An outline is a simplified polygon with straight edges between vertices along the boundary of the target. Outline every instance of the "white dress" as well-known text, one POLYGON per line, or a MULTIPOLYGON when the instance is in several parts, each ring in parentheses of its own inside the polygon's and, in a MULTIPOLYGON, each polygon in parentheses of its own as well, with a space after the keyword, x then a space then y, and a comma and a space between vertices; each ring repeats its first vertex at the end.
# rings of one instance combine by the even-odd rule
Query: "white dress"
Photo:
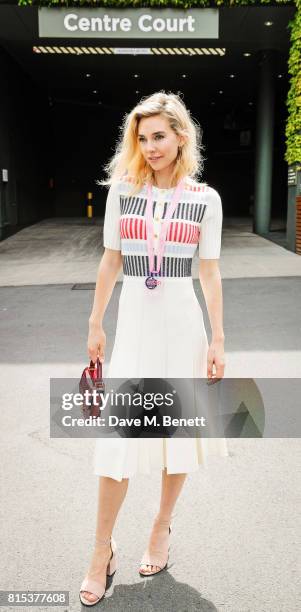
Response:
MULTIPOLYGON (((111 186, 107 198, 104 226, 104 247, 121 251, 123 258, 123 283, 119 301, 116 334, 107 376, 114 378, 206 378, 208 341, 204 325, 202 310, 195 295, 191 273, 192 258, 197 248, 199 257, 206 259, 218 259, 220 255, 222 220, 222 208, 220 196, 215 189, 187 178, 180 201, 173 214, 168 231, 161 268, 162 283, 152 291, 145 286, 148 267, 145 216, 147 189, 145 185, 135 196, 128 196, 133 184, 126 178, 111 186)), ((94 453, 94 474, 111 477, 119 481, 139 473, 147 474, 152 470, 167 467, 167 474, 193 472, 206 465, 208 457, 213 455, 225 457, 229 455, 225 438, 108 438, 97 438, 94 453)), ((153 187, 153 217, 155 249, 156 254, 161 224, 171 200, 174 190, 153 187)))

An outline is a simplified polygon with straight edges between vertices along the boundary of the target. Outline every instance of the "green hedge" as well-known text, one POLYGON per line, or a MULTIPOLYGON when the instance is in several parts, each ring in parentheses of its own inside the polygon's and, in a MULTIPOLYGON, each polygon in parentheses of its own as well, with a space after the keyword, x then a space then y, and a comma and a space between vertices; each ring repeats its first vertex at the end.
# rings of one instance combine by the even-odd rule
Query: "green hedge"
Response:
POLYGON ((255 6, 268 5, 272 6, 285 5, 294 5, 296 8, 293 19, 289 23, 291 44, 288 62, 289 84, 289 89, 287 97, 286 104, 288 111, 285 133, 286 137, 286 146, 285 159, 289 165, 297 163, 301 163, 301 0, 179 0, 36 0, 19 0, 18 4, 21 6, 27 6, 72 7, 151 7, 174 7, 186 9, 193 7, 218 7, 223 6, 227 7, 244 6, 255 6))

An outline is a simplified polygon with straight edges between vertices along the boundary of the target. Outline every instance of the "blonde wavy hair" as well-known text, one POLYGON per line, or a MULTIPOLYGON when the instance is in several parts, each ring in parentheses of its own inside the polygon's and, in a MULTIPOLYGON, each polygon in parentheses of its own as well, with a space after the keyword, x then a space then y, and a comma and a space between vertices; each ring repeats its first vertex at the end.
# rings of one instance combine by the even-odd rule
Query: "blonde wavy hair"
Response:
POLYGON ((143 98, 130 112, 125 115, 120 129, 121 133, 114 155, 104 167, 108 178, 97 182, 101 185, 109 185, 123 178, 130 180, 133 184, 132 195, 138 192, 145 182, 154 182, 154 172, 143 156, 139 146, 138 133, 138 127, 141 118, 148 117, 159 114, 166 118, 177 135, 185 138, 185 142, 180 148, 175 162, 170 184, 175 186, 184 175, 194 179, 203 169, 204 158, 201 151, 204 147, 201 142, 202 132, 199 125, 186 107, 179 94, 169 93, 160 91, 143 98))

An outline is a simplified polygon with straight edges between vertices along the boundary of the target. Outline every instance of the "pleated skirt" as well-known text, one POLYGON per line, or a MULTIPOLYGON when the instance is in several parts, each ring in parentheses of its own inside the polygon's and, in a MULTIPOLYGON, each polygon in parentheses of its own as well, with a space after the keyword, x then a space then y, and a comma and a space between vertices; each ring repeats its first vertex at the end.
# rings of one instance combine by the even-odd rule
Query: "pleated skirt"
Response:
MULTIPOLYGON (((176 278, 163 278, 161 285, 152 290, 147 289, 144 283, 144 278, 125 275, 119 300, 116 333, 111 359, 106 376, 114 378, 198 378, 207 376, 207 360, 208 342, 203 317, 203 313, 194 291, 192 277, 176 278)), ((95 475, 107 476, 120 481, 124 478, 130 478, 136 474, 148 474, 152 471, 166 469, 168 474, 196 472, 201 465, 206 467, 209 457, 225 457, 229 455, 226 438, 126 438, 108 437, 96 439, 94 453, 93 470, 95 475)))

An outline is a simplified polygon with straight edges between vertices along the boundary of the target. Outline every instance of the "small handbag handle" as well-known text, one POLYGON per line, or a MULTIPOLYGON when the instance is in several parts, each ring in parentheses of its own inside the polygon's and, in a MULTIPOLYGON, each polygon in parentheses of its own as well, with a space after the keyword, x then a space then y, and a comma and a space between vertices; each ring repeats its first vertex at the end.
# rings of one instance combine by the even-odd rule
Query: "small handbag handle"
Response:
POLYGON ((99 357, 98 356, 95 364, 91 359, 90 362, 89 370, 92 370, 93 374, 93 379, 97 379, 97 380, 102 378, 102 364, 99 359, 99 357), (96 373, 95 371, 96 369, 96 373))

